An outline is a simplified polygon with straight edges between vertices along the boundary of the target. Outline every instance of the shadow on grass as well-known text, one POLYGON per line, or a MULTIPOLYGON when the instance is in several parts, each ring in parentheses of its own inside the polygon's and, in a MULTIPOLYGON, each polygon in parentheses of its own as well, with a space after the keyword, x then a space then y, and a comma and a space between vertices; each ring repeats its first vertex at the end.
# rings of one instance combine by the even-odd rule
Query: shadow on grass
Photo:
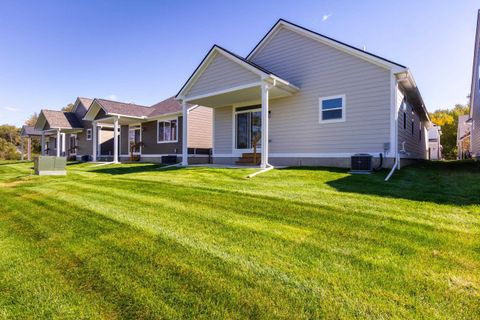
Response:
POLYGON ((384 170, 371 175, 351 175, 335 180, 326 183, 338 191, 362 194, 419 201, 432 202, 437 204, 464 205, 474 205, 480 203, 480 164, 473 161, 438 161, 436 162, 422 162, 403 168, 399 171, 395 172, 390 181, 387 182, 383 181, 388 171, 384 170))
MULTIPOLYGON (((130 164, 112 165, 108 165, 97 167, 89 171, 102 174, 120 175, 127 174, 139 173, 153 171, 157 171, 165 165, 155 164, 150 163, 148 164, 130 164)), ((170 170, 168 168, 163 170, 170 170)))

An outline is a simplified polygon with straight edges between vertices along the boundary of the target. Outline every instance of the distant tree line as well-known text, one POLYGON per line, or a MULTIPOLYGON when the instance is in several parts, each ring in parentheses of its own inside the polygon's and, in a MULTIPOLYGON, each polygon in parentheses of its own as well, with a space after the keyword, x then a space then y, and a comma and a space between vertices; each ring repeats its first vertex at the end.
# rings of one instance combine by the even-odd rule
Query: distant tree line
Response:
POLYGON ((452 160, 456 159, 458 150, 457 149, 457 139, 458 117, 462 115, 466 115, 469 114, 470 109, 468 105, 457 104, 453 109, 439 109, 430 114, 430 118, 434 124, 441 126, 442 135, 441 136, 441 143, 443 147, 442 153, 444 158, 452 160))

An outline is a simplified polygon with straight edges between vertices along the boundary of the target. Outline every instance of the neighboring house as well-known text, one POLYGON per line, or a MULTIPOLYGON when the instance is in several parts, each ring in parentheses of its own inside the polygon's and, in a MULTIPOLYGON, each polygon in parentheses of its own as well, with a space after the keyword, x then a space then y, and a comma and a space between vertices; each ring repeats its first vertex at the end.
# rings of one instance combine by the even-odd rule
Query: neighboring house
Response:
POLYGON ((470 97, 470 117, 469 121, 471 124, 471 155, 479 160, 480 156, 480 9, 477 15, 477 21, 476 34, 474 48, 474 53, 472 73, 472 77, 470 97))
MULTIPOLYGON (((383 157, 383 167, 392 167, 395 162, 428 158, 427 130, 430 126, 430 120, 420 93, 411 73, 407 67, 322 35, 281 19, 272 28, 245 59, 215 44, 175 97, 183 104, 183 121, 180 114, 179 106, 178 126, 183 126, 184 132, 191 130, 187 125, 189 118, 188 111, 190 105, 201 105, 213 109, 213 162, 231 164, 251 156, 255 142, 261 153, 261 166, 276 165, 324 165, 349 167, 352 154, 367 153, 373 156, 375 165, 379 164, 380 153, 383 157)), ((190 140, 184 139, 182 149, 185 161, 190 140)), ((180 148, 180 140, 175 148, 180 148)))
POLYGON ((457 138, 457 147, 458 153, 457 158, 461 160, 462 159, 466 159, 470 158, 470 132, 471 126, 468 122, 470 115, 463 115, 458 117, 457 138))
MULTIPOLYGON (((90 108, 83 118, 84 121, 92 122, 93 128, 100 126, 110 126, 119 134, 113 136, 113 162, 127 160, 132 156, 139 157, 141 161, 162 162, 175 162, 182 157, 182 144, 184 136, 182 114, 182 105, 172 97, 150 107, 102 99, 94 99, 90 108)), ((212 145, 212 109, 196 105, 188 105, 189 120, 188 125, 190 129, 189 136, 188 150, 190 162, 201 163, 208 162, 212 145)), ((95 134, 92 141, 99 139, 95 134)))
MULTIPOLYGON (((85 98, 77 98, 73 108, 72 112, 67 112, 52 110, 42 110, 35 125, 35 130, 41 132, 42 141, 41 146, 43 155, 51 155, 72 157, 79 159, 85 156, 93 158, 93 140, 92 142, 93 130, 90 122, 82 120, 84 115, 90 107, 93 100, 85 98)), ((102 137, 99 143, 97 150, 103 153, 98 153, 97 156, 107 156, 113 154, 110 145, 113 138, 113 129, 108 127, 103 128, 98 128, 98 135, 102 137)))
POLYGON ((36 137, 37 138, 42 136, 42 132, 37 130, 32 126, 23 125, 22 127, 20 135, 21 135, 21 159, 23 162, 25 153, 24 146, 24 140, 26 137, 27 141, 27 160, 29 161, 31 160, 32 148, 32 141, 31 139, 36 137))
POLYGON ((427 158, 430 160, 440 160, 442 159, 442 155, 441 134, 442 134, 440 126, 433 124, 428 130, 429 147, 428 152, 429 157, 427 158))

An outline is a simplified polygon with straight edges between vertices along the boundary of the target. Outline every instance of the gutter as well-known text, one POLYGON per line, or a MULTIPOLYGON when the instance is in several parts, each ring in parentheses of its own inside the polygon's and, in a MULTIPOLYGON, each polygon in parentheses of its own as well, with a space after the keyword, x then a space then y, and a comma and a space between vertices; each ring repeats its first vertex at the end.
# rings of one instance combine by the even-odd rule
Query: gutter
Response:
POLYGON ((391 147, 393 148, 394 146, 395 154, 395 160, 394 165, 393 165, 391 170, 387 176, 384 181, 388 181, 391 177, 396 169, 400 170, 400 155, 398 149, 398 119, 397 100, 398 80, 394 73, 393 75, 395 83, 393 95, 393 112, 395 112, 394 136, 394 141, 395 145, 391 147))

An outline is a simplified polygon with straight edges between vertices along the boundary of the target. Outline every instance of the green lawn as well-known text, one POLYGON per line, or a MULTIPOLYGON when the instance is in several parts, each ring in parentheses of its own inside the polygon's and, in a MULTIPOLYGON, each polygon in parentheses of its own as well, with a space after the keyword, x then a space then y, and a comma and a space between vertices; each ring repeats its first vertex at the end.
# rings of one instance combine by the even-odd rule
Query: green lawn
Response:
POLYGON ((192 168, 159 170, 154 164, 138 164, 94 167, 90 164, 69 164, 67 177, 33 177, 30 163, 2 162, 0 166, 0 318, 210 318, 427 318, 480 318, 480 167, 473 163, 426 164, 403 169, 387 183, 383 182, 386 172, 369 175, 349 175, 346 170, 305 168, 274 170, 251 179, 243 178, 253 170, 192 168))

